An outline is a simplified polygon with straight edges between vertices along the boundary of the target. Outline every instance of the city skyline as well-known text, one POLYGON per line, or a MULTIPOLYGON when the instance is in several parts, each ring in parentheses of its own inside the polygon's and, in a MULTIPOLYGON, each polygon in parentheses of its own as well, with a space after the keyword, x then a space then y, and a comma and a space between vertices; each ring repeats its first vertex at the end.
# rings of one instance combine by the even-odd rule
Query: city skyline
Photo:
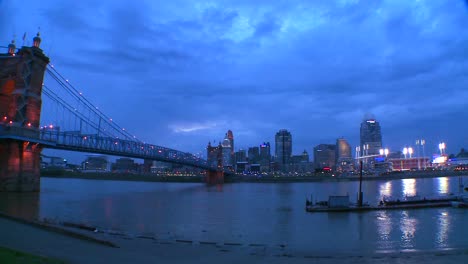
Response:
MULTIPOLYGON (((468 94, 463 87, 467 85, 466 70, 468 33, 463 30, 468 21, 464 2, 373 3, 359 2, 327 3, 304 3, 300 1, 250 4, 226 1, 215 4, 192 3, 180 0, 177 4, 142 2, 137 6, 121 2, 102 1, 91 5, 86 1, 74 3, 28 1, 20 3, 2 0, 0 4, 0 45, 6 47, 15 33, 17 46, 21 46, 23 33, 27 32, 26 42, 31 40, 39 25, 43 41, 41 46, 57 68, 96 105, 120 124, 144 141, 195 153, 204 151, 207 141, 220 138, 229 128, 236 134, 236 148, 253 146, 265 141, 274 142, 274 132, 285 128, 294 135, 293 153, 298 154, 306 148, 310 154, 313 147, 321 143, 333 143, 338 138, 345 137, 352 147, 359 145, 359 124, 366 112, 375 114, 384 132, 384 145, 392 151, 401 150, 404 146, 415 145, 415 140, 425 138, 427 154, 438 152, 438 142, 447 143, 447 153, 456 153, 468 144, 467 138, 463 133, 467 128, 466 120, 468 114, 464 107, 468 94), (74 34, 64 34, 73 28, 74 34)), ((42 122, 48 122, 46 114, 42 122)))

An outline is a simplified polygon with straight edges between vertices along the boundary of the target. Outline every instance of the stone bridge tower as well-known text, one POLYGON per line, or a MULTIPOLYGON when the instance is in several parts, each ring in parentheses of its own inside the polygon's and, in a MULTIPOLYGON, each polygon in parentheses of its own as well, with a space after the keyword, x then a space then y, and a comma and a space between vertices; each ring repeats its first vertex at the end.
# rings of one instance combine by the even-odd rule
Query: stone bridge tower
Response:
POLYGON ((39 129, 42 101, 42 87, 44 75, 49 59, 40 48, 41 39, 38 33, 33 40, 33 47, 23 47, 17 51, 14 41, 9 45, 7 54, 0 54, 0 191, 40 191, 40 154, 42 149, 39 138, 39 129))
POLYGON ((207 161, 209 166, 210 166, 217 169, 207 170, 206 175, 206 180, 207 184, 220 184, 224 183, 223 157, 222 152, 222 147, 221 143, 217 146, 215 147, 211 146, 211 143, 208 143, 207 150, 207 161))

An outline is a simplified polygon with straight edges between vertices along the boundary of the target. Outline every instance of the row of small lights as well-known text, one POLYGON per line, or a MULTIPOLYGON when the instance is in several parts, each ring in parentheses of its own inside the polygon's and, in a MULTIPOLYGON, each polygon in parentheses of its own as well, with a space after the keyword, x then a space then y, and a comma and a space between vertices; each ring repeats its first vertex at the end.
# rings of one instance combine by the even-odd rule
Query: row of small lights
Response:
MULTIPOLYGON (((8 121, 8 118, 7 116, 4 116, 3 120, 5 121, 3 122, 7 122, 7 120, 9 124, 13 124, 13 121, 12 120, 8 121)), ((31 127, 32 125, 29 121, 27 124, 28 127, 31 127)))

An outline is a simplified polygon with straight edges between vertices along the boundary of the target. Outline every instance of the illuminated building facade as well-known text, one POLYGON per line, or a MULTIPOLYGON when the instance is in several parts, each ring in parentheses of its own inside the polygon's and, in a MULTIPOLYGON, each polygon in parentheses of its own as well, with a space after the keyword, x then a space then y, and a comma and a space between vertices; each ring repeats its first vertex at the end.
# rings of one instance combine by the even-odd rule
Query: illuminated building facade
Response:
POLYGON ((352 156, 350 144, 348 143, 346 139, 342 138, 338 138, 336 142, 336 152, 335 156, 336 160, 335 163, 336 167, 336 171, 341 172, 349 172, 354 170, 354 166, 352 156))
POLYGON ((423 165, 426 169, 427 167, 431 167, 431 162, 428 157, 416 157, 412 158, 391 158, 387 160, 392 163, 392 166, 393 170, 397 171, 418 170, 418 168, 423 167, 423 165))
POLYGON ((223 165, 223 167, 232 167, 233 163, 232 158, 233 160, 233 155, 231 142, 226 133, 226 136, 223 141, 221 145, 222 147, 223 165))

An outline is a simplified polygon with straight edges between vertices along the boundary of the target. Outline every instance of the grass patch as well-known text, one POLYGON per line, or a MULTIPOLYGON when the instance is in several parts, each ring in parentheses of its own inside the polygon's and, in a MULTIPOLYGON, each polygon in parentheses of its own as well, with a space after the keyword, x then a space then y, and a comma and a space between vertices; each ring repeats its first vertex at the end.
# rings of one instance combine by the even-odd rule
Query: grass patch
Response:
POLYGON ((18 251, 2 247, 0 247, 0 263, 5 264, 41 264, 65 264, 66 262, 59 260, 40 256, 36 256, 31 254, 18 251))

